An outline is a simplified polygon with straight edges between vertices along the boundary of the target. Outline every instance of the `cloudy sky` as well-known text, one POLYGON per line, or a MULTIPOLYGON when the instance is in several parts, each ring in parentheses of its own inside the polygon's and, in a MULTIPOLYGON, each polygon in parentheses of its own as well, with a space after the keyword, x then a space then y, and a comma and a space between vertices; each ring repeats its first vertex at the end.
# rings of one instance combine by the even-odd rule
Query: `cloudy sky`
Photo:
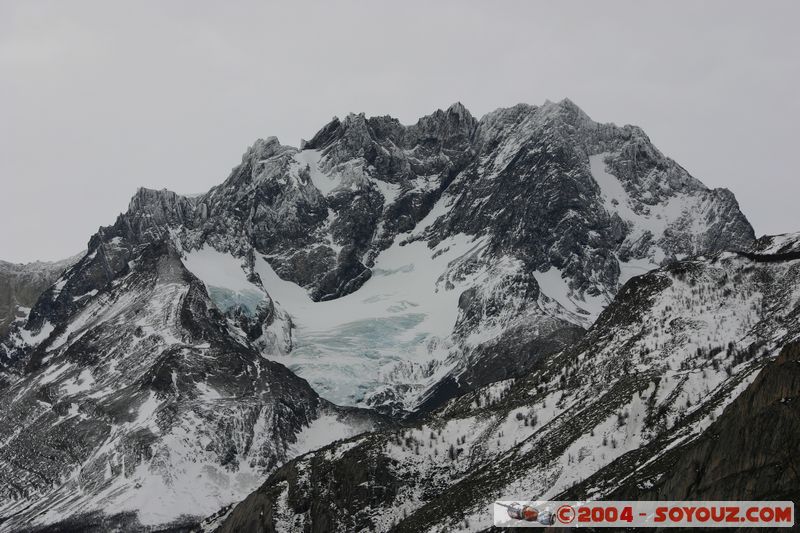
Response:
POLYGON ((139 185, 196 194, 222 181, 255 138, 277 135, 284 144, 298 145, 333 117, 353 112, 395 116, 405 123, 461 100, 477 117, 498 107, 571 98, 597 121, 641 125, 657 146, 708 185, 732 189, 759 234, 800 230, 797 130, 800 119, 799 2, 669 1, 652 2, 414 1, 249 2, 185 1, 5 1, 0 4, 0 259, 15 261, 62 258, 80 251, 98 226, 112 223, 139 185))

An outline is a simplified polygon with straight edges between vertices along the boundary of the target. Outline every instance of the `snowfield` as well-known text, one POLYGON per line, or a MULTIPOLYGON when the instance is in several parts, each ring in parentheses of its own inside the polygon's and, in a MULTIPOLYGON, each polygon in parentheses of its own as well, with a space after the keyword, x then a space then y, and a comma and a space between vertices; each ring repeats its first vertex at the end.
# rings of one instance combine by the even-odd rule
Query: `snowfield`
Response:
POLYGON ((257 256, 253 270, 260 277, 262 288, 248 281, 242 262, 232 256, 207 247, 185 253, 184 264, 206 284, 213 299, 215 292, 224 291, 237 301, 243 301, 256 290, 263 290, 291 317, 293 350, 286 354, 264 354, 270 358, 282 363, 309 381, 324 398, 341 405, 356 405, 368 394, 387 384, 410 384, 419 387, 432 383, 432 376, 425 374, 431 363, 444 361, 449 353, 450 337, 458 315, 458 298, 466 288, 487 280, 487 272, 483 270, 457 279, 451 272, 453 265, 481 255, 485 241, 462 235, 443 241, 431 250, 424 241, 415 241, 402 246, 398 242, 378 256, 370 279, 356 292, 335 300, 314 302, 301 287, 278 276, 263 256, 257 256))

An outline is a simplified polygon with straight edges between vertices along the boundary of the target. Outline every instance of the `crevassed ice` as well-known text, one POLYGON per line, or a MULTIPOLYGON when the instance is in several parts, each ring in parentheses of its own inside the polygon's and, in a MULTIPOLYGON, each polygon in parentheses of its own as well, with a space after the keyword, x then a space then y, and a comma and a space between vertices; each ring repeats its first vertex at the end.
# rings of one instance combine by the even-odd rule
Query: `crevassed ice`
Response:
MULTIPOLYGON (((366 394, 390 383, 416 383, 427 378, 422 371, 432 360, 444 360, 448 353, 446 339, 451 333, 457 317, 459 295, 468 287, 478 282, 485 273, 474 273, 455 279, 450 274, 452 264, 460 258, 479 253, 483 248, 485 239, 459 235, 443 241, 433 250, 420 240, 400 247, 397 243, 378 256, 371 278, 358 291, 338 299, 324 302, 313 302, 304 289, 279 277, 263 257, 257 255, 254 267, 267 293, 293 319, 293 349, 288 355, 264 354, 282 363, 310 382, 320 395, 338 404, 351 405, 358 403, 366 394)), ((240 260, 208 247, 185 253, 185 265, 206 284, 216 304, 224 306, 236 303, 251 305, 256 300, 247 300, 259 289, 248 281, 240 260)))

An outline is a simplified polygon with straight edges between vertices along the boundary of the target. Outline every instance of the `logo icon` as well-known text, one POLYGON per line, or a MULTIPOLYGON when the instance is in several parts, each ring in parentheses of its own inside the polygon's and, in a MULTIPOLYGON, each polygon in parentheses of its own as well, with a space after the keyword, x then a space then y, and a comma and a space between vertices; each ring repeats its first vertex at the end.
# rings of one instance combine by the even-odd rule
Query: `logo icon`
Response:
POLYGON ((568 505, 563 505, 558 508, 556 515, 561 523, 568 524, 572 522, 575 518, 575 512, 572 506, 568 505))
POLYGON ((508 516, 515 520, 520 520, 528 522, 537 522, 543 525, 553 525, 555 521, 552 512, 547 509, 540 510, 530 505, 525 505, 515 502, 509 505, 497 502, 497 505, 506 508, 508 516))

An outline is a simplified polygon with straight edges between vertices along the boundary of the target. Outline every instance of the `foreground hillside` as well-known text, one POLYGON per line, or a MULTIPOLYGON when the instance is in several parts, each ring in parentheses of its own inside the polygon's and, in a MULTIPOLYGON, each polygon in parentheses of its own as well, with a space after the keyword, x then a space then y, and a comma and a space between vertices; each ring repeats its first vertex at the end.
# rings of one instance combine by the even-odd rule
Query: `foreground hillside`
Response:
POLYGON ((641 499, 649 498, 667 500, 792 500, 797 505, 800 500, 800 381, 800 344, 794 343, 785 347, 777 358, 766 365, 753 382, 698 439, 677 447, 670 453, 640 469, 613 492, 613 496, 623 498, 627 495, 635 495, 641 499))

